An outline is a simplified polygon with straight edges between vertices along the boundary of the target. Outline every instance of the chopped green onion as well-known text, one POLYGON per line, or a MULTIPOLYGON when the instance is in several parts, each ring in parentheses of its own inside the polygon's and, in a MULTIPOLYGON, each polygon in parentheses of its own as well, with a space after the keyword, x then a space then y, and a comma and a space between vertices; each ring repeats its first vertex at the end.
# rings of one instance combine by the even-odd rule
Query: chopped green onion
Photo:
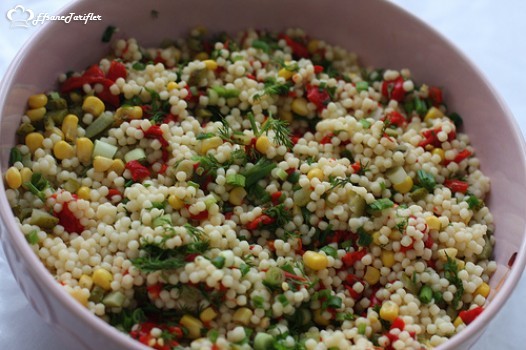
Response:
POLYGON ((334 258, 337 258, 337 249, 329 245, 322 247, 321 250, 322 251, 326 253, 326 255, 330 256, 334 258))
POLYGON ((455 113, 452 113, 448 115, 448 118, 451 119, 457 128, 463 125, 463 120, 459 114, 455 113))
POLYGON ((327 300, 326 303, 327 308, 338 309, 342 307, 342 300, 340 297, 334 296, 330 296, 327 300))
POLYGON ((247 264, 241 264, 239 268, 239 269, 241 272, 241 276, 244 277, 250 270, 250 266, 247 264))
POLYGON ((225 260, 226 260, 224 256, 218 255, 220 256, 217 256, 211 260, 212 263, 216 268, 221 269, 223 268, 225 264, 225 260))
POLYGON ((12 147, 10 151, 9 164, 11 167, 14 163, 18 162, 21 162, 22 160, 22 154, 20 150, 16 147, 12 147))
POLYGON ((382 210, 390 208, 394 206, 394 204, 390 199, 386 198, 383 198, 376 200, 367 206, 372 211, 382 211, 382 210))
POLYGON ((106 158, 113 159, 118 150, 118 147, 102 141, 98 140, 96 140, 94 144, 93 155, 93 159, 97 156, 101 156, 106 158))
POLYGON ((276 172, 276 176, 283 181, 285 181, 289 175, 288 175, 286 171, 281 168, 278 168, 276 172))
POLYGON ((433 291, 431 287, 426 285, 424 285, 421 289, 419 293, 419 297, 420 301, 424 304, 426 304, 430 303, 433 297, 433 291))
POLYGON ((423 170, 418 170, 417 172, 417 176, 418 182, 419 184, 430 192, 434 192, 433 191, 436 185, 436 183, 435 179, 433 175, 423 170))
POLYGON ((358 326, 358 333, 362 335, 365 335, 366 331, 366 324, 364 323, 360 323, 358 326))
POLYGON ((245 187, 246 179, 244 175, 238 174, 228 174, 226 177, 226 183, 230 185, 236 186, 245 187))
POLYGON ((265 279, 264 277, 263 284, 266 286, 270 288, 275 288, 281 286, 282 282, 284 281, 284 277, 283 272, 279 267, 274 266, 269 268, 265 274, 265 279))
POLYGON ((295 184, 299 181, 300 175, 300 173, 296 171, 292 172, 288 175, 287 181, 291 183, 291 184, 295 184))
POLYGON ((252 43, 252 47, 258 49, 262 50, 263 52, 268 53, 270 52, 270 48, 269 44, 262 40, 253 40, 252 43))
POLYGON ((285 295, 283 294, 281 294, 277 296, 277 300, 284 306, 285 306, 289 305, 289 301, 285 295))
POLYGON ((245 186, 249 188, 255 184, 260 180, 268 176, 271 172, 277 165, 277 164, 271 161, 266 158, 261 158, 254 166, 249 169, 244 171, 243 175, 244 175, 246 179, 245 186))
POLYGON ((145 70, 146 66, 144 63, 140 62, 135 62, 132 66, 133 69, 137 71, 141 71, 145 70))
POLYGON ((140 148, 136 148, 128 152, 124 155, 124 159, 126 163, 136 160, 139 161, 145 159, 146 159, 146 155, 144 149, 140 148))
POLYGON ((482 208, 484 204, 483 203, 481 200, 476 197, 472 195, 471 195, 465 199, 469 206, 469 209, 474 210, 478 210, 482 208))
POLYGON ((369 246, 372 242, 373 240, 372 235, 371 235, 364 230, 362 226, 358 230, 358 238, 357 242, 359 246, 365 247, 369 246))
POLYGON ((115 26, 109 25, 109 27, 108 25, 103 33, 102 38, 101 37, 102 42, 106 43, 110 42, 111 39, 113 35, 117 28, 115 26))
POLYGON ((217 93, 219 97, 227 98, 231 98, 238 97, 240 93, 240 90, 238 89, 233 88, 229 89, 223 86, 214 86, 210 88, 217 93))
POLYGON ((356 83, 356 90, 359 92, 364 91, 368 91, 369 87, 369 83, 365 81, 361 81, 356 83))

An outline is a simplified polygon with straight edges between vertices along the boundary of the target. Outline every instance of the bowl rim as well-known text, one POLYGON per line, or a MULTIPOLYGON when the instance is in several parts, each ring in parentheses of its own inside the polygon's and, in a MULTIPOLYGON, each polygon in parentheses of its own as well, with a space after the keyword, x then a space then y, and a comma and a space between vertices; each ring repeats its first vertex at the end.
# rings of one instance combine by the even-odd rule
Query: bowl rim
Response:
MULTIPOLYGON (((32 270, 30 274, 42 284, 46 285, 50 293, 62 303, 71 314, 84 320, 85 325, 89 324, 93 331, 102 333, 116 340, 117 345, 132 349, 150 349, 120 331, 91 312, 72 298, 68 294, 56 281, 48 270, 32 250, 15 222, 6 196, 4 183, 0 180, 0 215, 6 232, 1 238, 9 241, 15 248, 15 252, 25 263, 25 267, 32 270)), ((437 347, 436 350, 454 349, 463 344, 467 338, 479 336, 488 324, 502 308, 517 285, 526 266, 526 234, 524 234, 513 265, 509 270, 501 287, 490 302, 485 307, 485 311, 465 329, 451 337, 443 344, 437 347)), ((493 95, 507 122, 512 126, 513 132, 512 136, 520 147, 523 163, 526 164, 526 145, 523 135, 516 119, 500 95, 482 72, 466 54, 441 33, 418 17, 399 5, 390 1, 380 0, 374 0, 401 16, 415 22, 436 37, 440 45, 450 50, 466 63, 476 76, 482 80, 493 95)), ((50 31, 53 23, 47 22, 30 37, 21 47, 9 65, 0 83, 0 111, 5 104, 8 94, 8 88, 13 82, 15 72, 19 70, 21 60, 30 46, 50 31)), ((89 2, 89 0, 73 0, 59 9, 56 14, 61 15, 71 12, 79 6, 89 2)), ((0 165, 2 173, 6 170, 0 165)), ((522 231, 526 231, 526 224, 522 231)), ((526 174, 526 165, 523 170, 526 174)))

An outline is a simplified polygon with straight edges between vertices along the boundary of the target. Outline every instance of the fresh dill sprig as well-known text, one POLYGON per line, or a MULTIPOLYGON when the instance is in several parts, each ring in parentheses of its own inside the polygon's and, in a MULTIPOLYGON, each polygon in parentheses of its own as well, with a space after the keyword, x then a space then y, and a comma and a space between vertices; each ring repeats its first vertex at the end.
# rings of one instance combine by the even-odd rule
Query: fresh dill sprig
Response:
POLYGON ((198 241, 202 240, 205 235, 204 231, 200 228, 199 227, 195 227, 187 223, 187 224, 184 225, 184 227, 189 235, 192 236, 195 241, 198 241))
POLYGON ((292 211, 286 208, 284 203, 283 203, 276 206, 271 207, 264 210, 263 213, 275 219, 275 223, 274 224, 278 227, 282 227, 288 223, 292 218, 292 211))
POLYGON ((331 188, 331 190, 336 188, 339 187, 344 187, 346 184, 351 183, 352 183, 350 177, 343 177, 345 178, 340 177, 330 178, 331 188))
POLYGON ((290 136, 291 132, 288 126, 289 126, 288 122, 279 119, 275 119, 270 115, 265 122, 262 127, 260 132, 261 134, 266 133, 271 130, 275 132, 275 140, 278 145, 283 145, 289 149, 293 147, 293 144, 290 136))
POLYGON ((255 101, 258 100, 265 95, 283 95, 288 93, 290 88, 293 85, 289 82, 277 82, 276 78, 272 77, 265 79, 263 92, 260 92, 253 95, 253 98, 255 101))

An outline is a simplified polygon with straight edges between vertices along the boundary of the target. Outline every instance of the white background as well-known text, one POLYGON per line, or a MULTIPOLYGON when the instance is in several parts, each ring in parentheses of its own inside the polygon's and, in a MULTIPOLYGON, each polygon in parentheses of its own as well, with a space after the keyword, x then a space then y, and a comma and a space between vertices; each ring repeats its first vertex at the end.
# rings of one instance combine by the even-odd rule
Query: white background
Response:
MULTIPOLYGON (((461 0, 391 0, 427 22, 455 44, 481 69, 508 105, 518 121, 523 132, 526 132, 526 42, 525 38, 526 32, 526 0, 479 0, 475 1, 461 0)), ((7 265, 3 252, 0 247, 0 349, 20 350, 31 349, 48 350, 65 348, 47 326, 29 306, 17 285, 7 265)), ((517 350, 526 348, 526 332, 524 328, 524 316, 526 309, 526 278, 523 276, 517 289, 504 308, 492 322, 483 336, 474 346, 474 350, 489 350, 502 349, 517 350)), ((37 13, 41 12, 53 14, 68 1, 61 0, 37 1, 33 0, 0 0, 0 77, 4 74, 9 64, 20 47, 39 28, 17 29, 10 28, 5 13, 19 3, 37 13)))

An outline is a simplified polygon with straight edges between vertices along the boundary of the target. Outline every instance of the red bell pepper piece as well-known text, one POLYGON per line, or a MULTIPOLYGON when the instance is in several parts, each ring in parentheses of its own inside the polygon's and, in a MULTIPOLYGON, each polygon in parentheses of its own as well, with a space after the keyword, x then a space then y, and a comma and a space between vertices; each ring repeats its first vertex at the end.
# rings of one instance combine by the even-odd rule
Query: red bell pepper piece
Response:
POLYGON ((442 90, 438 87, 437 87, 431 86, 433 87, 429 87, 429 92, 428 94, 430 99, 434 107, 441 105, 443 102, 443 97, 442 90))
POLYGON ((467 192, 469 185, 467 182, 455 179, 446 179, 444 182, 444 186, 445 186, 454 192, 459 192, 464 194, 467 192))
POLYGON ((393 112, 388 113, 385 118, 384 120, 389 122, 389 124, 394 125, 398 127, 402 127, 406 123, 406 119, 403 115, 396 111, 391 111, 393 112))
POLYGON ((316 105, 318 111, 322 111, 331 100, 330 101, 330 96, 326 90, 322 89, 321 88, 321 92, 318 86, 309 85, 306 87, 307 91, 307 99, 312 103, 316 105))
POLYGON ((127 162, 125 166, 125 168, 130 170, 132 177, 133 181, 141 181, 150 176, 150 170, 144 166, 138 161, 136 160, 132 160, 134 161, 127 162))
POLYGON ((356 163, 351 164, 351 166, 355 173, 359 173, 362 169, 360 168, 362 168, 360 162, 354 162, 356 163))
POLYGON ((277 204, 281 202, 281 200, 283 193, 280 191, 276 191, 278 192, 274 192, 271 196, 271 200, 273 204, 277 204))
POLYGON ((156 283, 156 284, 148 286, 146 288, 149 295, 152 299, 158 299, 160 296, 160 294, 163 289, 163 285, 160 283, 156 283))
POLYGON ((453 160, 446 161, 445 163, 446 165, 452 162, 459 163, 465 159, 466 159, 473 154, 469 151, 470 150, 465 149, 463 150, 457 154, 453 160))
POLYGON ((127 74, 126 66, 122 63, 115 60, 111 62, 106 78, 114 82, 119 78, 126 78, 127 74))
POLYGON ((82 233, 85 229, 83 225, 81 224, 79 220, 69 208, 69 202, 63 204, 61 212, 56 213, 56 215, 59 219, 59 224, 63 226, 65 231, 69 233, 82 233))
POLYGON ((324 69, 323 66, 319 65, 314 65, 314 70, 315 74, 317 74, 322 73, 324 69))
POLYGON ((353 252, 351 252, 345 253, 347 254, 342 257, 342 260, 343 264, 347 267, 352 267, 356 262, 361 261, 361 260, 367 253, 368 252, 364 249, 361 250, 353 252))
POLYGON ((163 137, 163 133, 159 125, 152 125, 144 132, 144 136, 147 138, 155 139, 159 140, 159 141, 163 147, 165 147, 169 145, 168 141, 163 137))
POLYGON ((280 34, 279 37, 280 39, 284 39, 289 47, 292 49, 293 55, 297 58, 305 58, 309 57, 309 52, 306 46, 296 41, 289 36, 285 34, 280 34))
POLYGON ((334 136, 334 134, 332 132, 322 138, 320 141, 320 144, 328 144, 332 143, 332 139, 334 136))
POLYGON ((393 80, 383 81, 381 89, 383 96, 390 100, 395 100, 399 102, 403 101, 405 97, 405 91, 403 87, 404 79, 400 76, 393 80))
POLYGON ((405 327, 405 323, 402 318, 398 317, 392 322, 390 329, 396 329, 394 328, 401 330, 399 331, 403 331, 405 327))
POLYGON ((484 310, 484 308, 482 307, 478 306, 474 308, 475 309, 460 311, 459 316, 466 325, 468 325, 474 321, 484 310))
POLYGON ((246 224, 246 228, 250 230, 254 230, 257 229, 262 226, 274 223, 275 219, 265 214, 262 214, 262 215, 258 217, 246 224))
POLYGON ((190 218, 193 220, 200 221, 208 218, 209 212, 208 214, 208 210, 204 210, 196 214, 191 214, 190 212, 190 218))

